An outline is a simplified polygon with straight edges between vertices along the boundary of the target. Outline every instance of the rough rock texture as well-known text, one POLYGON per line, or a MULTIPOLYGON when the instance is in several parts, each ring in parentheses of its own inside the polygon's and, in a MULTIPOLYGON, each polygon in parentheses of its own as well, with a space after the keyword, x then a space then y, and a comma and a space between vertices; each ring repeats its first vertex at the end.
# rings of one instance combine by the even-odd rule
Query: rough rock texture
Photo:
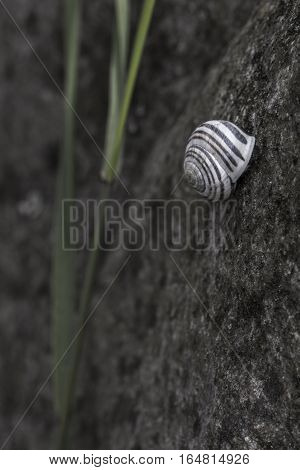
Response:
MULTIPOLYGON (((72 435, 72 446, 79 448, 246 448, 300 448, 299 332, 299 189, 300 113, 299 92, 300 8, 297 0, 260 1, 230 0, 199 1, 159 0, 143 62, 128 128, 129 133, 123 176, 132 194, 139 198, 182 198, 190 202, 196 196, 180 182, 185 142, 195 125, 208 119, 220 118, 234 121, 257 139, 254 157, 234 196, 234 209, 230 220, 231 238, 226 250, 222 245, 196 253, 189 250, 177 253, 143 251, 135 254, 94 317, 88 333, 72 435)), ((49 372, 51 365, 49 282, 51 239, 49 235, 61 124, 61 102, 58 94, 5 13, 1 10, 1 88, 1 210, 2 216, 0 269, 2 290, 1 307, 0 378, 2 385, 0 395, 0 437, 5 439, 49 372)), ((103 140, 105 113, 106 82, 112 10, 110 2, 90 1, 84 12, 79 112, 98 141, 103 140)), ((40 6, 39 2, 10 0, 9 7, 58 81, 62 82, 61 32, 58 28, 61 11, 57 1, 40 6)), ((55 428, 49 382, 6 446, 24 448, 49 447, 49 429, 55 428)), ((97 171, 100 156, 80 129, 77 150, 79 193, 84 196, 98 195, 97 171)), ((122 262, 122 252, 106 258, 104 267, 99 269, 94 301, 98 299, 122 262)), ((210 208, 210 217, 220 209, 217 205, 210 208)))

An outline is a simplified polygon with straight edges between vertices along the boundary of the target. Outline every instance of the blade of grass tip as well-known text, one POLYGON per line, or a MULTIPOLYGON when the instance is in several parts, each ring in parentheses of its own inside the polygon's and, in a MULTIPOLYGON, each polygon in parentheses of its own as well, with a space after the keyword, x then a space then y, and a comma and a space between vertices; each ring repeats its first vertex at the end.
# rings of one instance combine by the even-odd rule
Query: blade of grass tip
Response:
POLYGON ((124 132, 129 110, 135 85, 138 71, 143 51, 155 4, 155 0, 144 0, 143 8, 141 14, 132 52, 128 75, 119 117, 117 130, 115 135, 112 153, 108 162, 106 162, 104 169, 102 173, 103 178, 109 182, 113 181, 114 173, 114 169, 118 168, 123 139, 124 132))
MULTIPOLYGON (((64 119, 64 133, 60 167, 56 192, 55 235, 53 260, 52 287, 53 315, 53 334, 54 360, 55 364, 59 361, 70 341, 73 330, 75 299, 75 267, 74 252, 64 250, 64 241, 63 237, 69 225, 69 213, 62 214, 62 203, 64 199, 74 198, 74 115, 71 107, 65 104, 64 119)), ((78 37, 80 12, 79 11, 79 0, 66 0, 65 7, 66 80, 65 85, 65 94, 69 103, 74 107, 77 81, 78 37)), ((55 407, 59 416, 63 415, 66 393, 66 378, 70 365, 70 358, 66 358, 57 369, 54 376, 55 390, 55 407)))
MULTIPOLYGON (((125 84, 129 37, 130 23, 130 0, 115 0, 115 24, 111 57, 109 84, 109 106, 106 133, 105 146, 106 158, 110 159, 112 154, 114 139, 118 125, 118 121, 124 88, 125 84)), ((99 253, 99 249, 95 249, 98 245, 103 230, 104 216, 102 208, 96 216, 93 238, 94 238, 94 250, 90 252, 85 273, 83 286, 80 294, 79 311, 79 331, 85 323, 88 312, 99 253)), ((61 422, 59 434, 59 447, 63 449, 67 447, 72 404, 74 397, 76 380, 79 367, 84 336, 85 329, 83 328, 73 346, 71 373, 68 379, 67 393, 66 398, 66 404, 61 422)), ((105 186, 101 193, 102 199, 109 197, 110 190, 109 186, 105 186)))

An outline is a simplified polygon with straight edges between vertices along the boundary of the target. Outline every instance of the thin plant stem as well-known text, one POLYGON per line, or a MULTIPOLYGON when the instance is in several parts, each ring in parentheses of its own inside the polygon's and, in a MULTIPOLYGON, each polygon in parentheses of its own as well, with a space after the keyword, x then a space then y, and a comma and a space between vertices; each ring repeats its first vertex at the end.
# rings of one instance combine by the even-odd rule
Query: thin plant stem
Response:
MULTIPOLYGON (((85 330, 85 322, 88 315, 88 310, 90 302, 92 290, 95 278, 96 268, 100 252, 98 248, 101 237, 101 231, 104 230, 104 209, 102 204, 100 210, 95 219, 95 225, 93 239, 93 249, 89 256, 84 278, 84 282, 80 297, 79 312, 79 328, 80 332, 72 348, 72 363, 71 372, 68 378, 66 401, 63 415, 60 424, 58 440, 59 448, 62 449, 66 448, 68 440, 69 428, 73 398, 77 376, 78 375, 85 330)), ((102 199, 105 199, 109 196, 110 188, 107 184, 102 192, 102 199)))
MULTIPOLYGON (((105 143, 105 152, 108 162, 111 158, 121 105, 126 76, 126 71, 129 37, 129 31, 130 19, 129 8, 130 0, 115 0, 115 25, 111 58, 109 83, 110 81, 109 100, 109 105, 105 143)), ((89 255, 79 302, 79 329, 80 333, 73 346, 71 352, 71 372, 68 379, 66 400, 64 412, 60 424, 58 443, 60 448, 64 448, 67 446, 73 399, 74 399, 76 379, 78 374, 84 338, 85 327, 81 330, 82 325, 84 325, 87 317, 95 276, 97 264, 100 252, 97 248, 101 235, 101 230, 103 230, 104 218, 103 210, 101 208, 99 213, 96 214, 93 238, 94 248, 89 255)), ((102 199, 108 198, 110 191, 110 185, 106 184, 103 190, 102 199)))
POLYGON ((143 8, 141 14, 132 52, 128 75, 125 88, 117 129, 114 142, 112 154, 110 160, 110 165, 106 164, 102 173, 102 177, 109 182, 113 181, 114 175, 112 168, 118 168, 123 139, 124 132, 130 106, 136 81, 137 75, 143 51, 155 4, 155 0, 144 0, 143 8))
MULTIPOLYGON (((155 0, 145 0, 139 23, 132 54, 124 93, 122 97, 123 84, 116 72, 123 74, 123 69, 126 61, 123 55, 127 54, 127 49, 124 45, 124 34, 128 31, 129 17, 127 27, 121 19, 125 0, 116 0, 116 30, 112 55, 110 78, 110 105, 107 130, 106 145, 106 154, 109 164, 104 168, 103 177, 108 181, 102 198, 109 197, 111 184, 113 180, 114 171, 118 170, 125 126, 132 97, 143 50, 153 11, 155 0)), ((66 401, 63 417, 60 424, 59 437, 59 447, 63 449, 67 446, 71 415, 75 386, 79 368, 84 337, 86 319, 88 315, 88 309, 95 277, 98 258, 100 253, 97 248, 90 253, 84 279, 84 283, 81 294, 79 308, 79 327, 81 331, 73 347, 71 374, 68 381, 66 401)), ((94 248, 99 242, 104 225, 103 205, 100 205, 100 213, 96 216, 94 235, 94 248)))
MULTIPOLYGON (((62 214, 62 208, 63 200, 74 198, 74 144, 75 122, 73 109, 75 105, 77 84, 77 70, 79 42, 80 0, 66 0, 65 9, 65 26, 66 68, 65 95, 69 104, 65 104, 64 119, 64 133, 61 160, 56 191, 56 199, 55 240, 53 260, 53 274, 52 283, 54 338, 54 361, 57 362, 64 352, 72 335, 74 323, 75 293, 75 266, 74 253, 64 249, 64 236, 67 232, 70 214, 62 214)), ((69 359, 62 361, 54 376, 55 388, 55 407, 60 416, 63 412, 65 397, 65 387, 69 366, 69 359)))
POLYGON ((110 66, 109 89, 109 105, 106 130, 105 145, 105 154, 109 162, 113 150, 114 142, 116 133, 126 78, 127 60, 129 39, 130 13, 130 0, 115 0, 115 27, 114 31, 110 66))

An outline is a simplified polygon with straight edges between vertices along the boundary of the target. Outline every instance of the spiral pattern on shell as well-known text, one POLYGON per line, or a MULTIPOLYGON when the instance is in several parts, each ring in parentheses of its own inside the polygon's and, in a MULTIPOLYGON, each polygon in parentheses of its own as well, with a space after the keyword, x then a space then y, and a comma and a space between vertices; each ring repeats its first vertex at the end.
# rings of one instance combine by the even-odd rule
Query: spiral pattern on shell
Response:
POLYGON ((227 199, 233 190, 238 179, 246 169, 252 154, 255 143, 255 138, 248 135, 234 124, 227 121, 208 121, 197 128, 190 137, 186 150, 184 165, 184 170, 185 176, 189 184, 203 197, 210 200, 215 201, 227 199))

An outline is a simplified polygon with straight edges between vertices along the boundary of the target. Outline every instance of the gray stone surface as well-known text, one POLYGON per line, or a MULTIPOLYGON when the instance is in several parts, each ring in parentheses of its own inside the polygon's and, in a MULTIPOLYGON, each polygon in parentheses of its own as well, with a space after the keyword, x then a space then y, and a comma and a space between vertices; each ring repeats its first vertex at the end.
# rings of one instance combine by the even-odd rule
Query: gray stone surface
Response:
MULTIPOLYGON (((233 120, 257 139, 253 162, 234 193, 235 208, 231 222, 232 239, 228 250, 220 248, 197 253, 188 251, 172 255, 177 267, 167 251, 152 252, 148 249, 136 254, 97 312, 88 333, 71 437, 73 448, 299 448, 299 208, 299 143, 300 121, 299 92, 299 2, 295 0, 258 2, 237 0, 205 1, 159 0, 144 58, 130 118, 123 176, 132 194, 141 199, 181 197, 190 202, 195 195, 182 183, 171 193, 181 176, 185 142, 195 125, 210 118, 233 120)), ((58 94, 5 13, 1 10, 1 87, 1 219, 0 262, 1 288, 0 397, 0 437, 4 440, 51 369, 49 277, 51 247, 51 214, 61 128, 62 104, 58 94)), ((91 0, 85 4, 80 67, 80 87, 79 112, 97 140, 102 143, 105 122, 111 12, 111 2, 98 3, 91 0)), ((47 2, 41 7, 39 2, 10 0, 9 7, 56 79, 62 85, 61 10, 59 2, 47 2)), ((46 448, 52 445, 48 436, 55 426, 50 382, 9 441, 6 447, 25 448, 46 448)), ((84 197, 97 195, 99 190, 96 174, 100 164, 99 155, 82 130, 77 131, 78 193, 84 197)), ((98 299, 121 262, 121 253, 106 258, 99 268, 94 300, 98 299)), ((123 197, 121 188, 115 192, 123 197)))

